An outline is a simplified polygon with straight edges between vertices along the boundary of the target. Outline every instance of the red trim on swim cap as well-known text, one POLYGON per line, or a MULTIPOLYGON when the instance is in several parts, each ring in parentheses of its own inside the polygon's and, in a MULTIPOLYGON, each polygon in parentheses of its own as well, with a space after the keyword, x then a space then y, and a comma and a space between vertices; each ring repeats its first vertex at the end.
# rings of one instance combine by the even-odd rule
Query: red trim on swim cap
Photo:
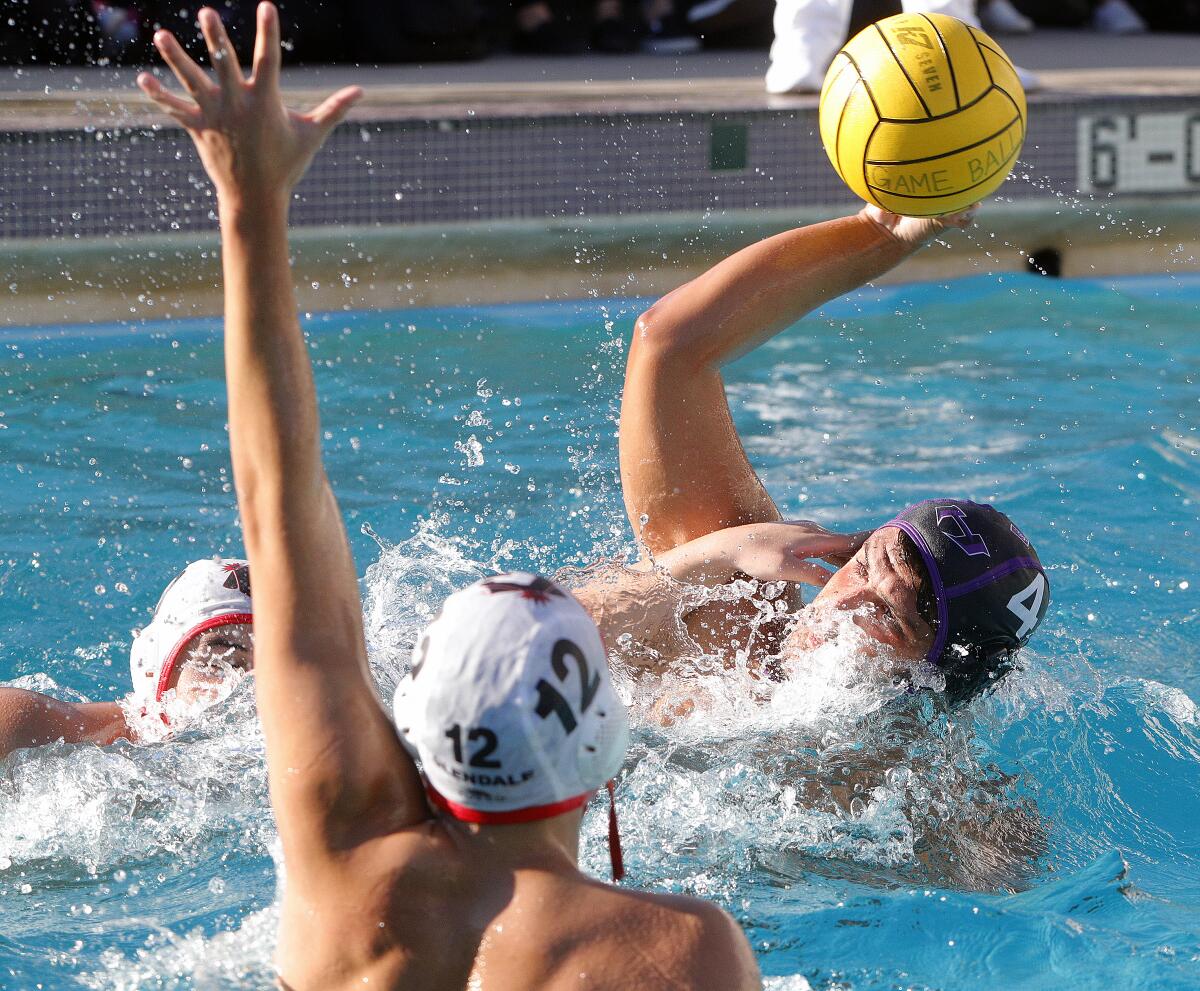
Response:
POLYGON ((430 799, 435 806, 459 820, 479 824, 494 825, 526 823, 553 817, 578 808, 586 804, 595 793, 591 791, 554 803, 514 810, 496 811, 488 811, 471 808, 449 800, 426 781, 426 790, 430 799))
POLYGON ((253 613, 227 613, 202 621, 184 634, 172 649, 162 667, 155 695, 155 701, 159 702, 167 689, 171 676, 184 648, 191 639, 203 632, 223 626, 244 624, 253 625, 253 613))

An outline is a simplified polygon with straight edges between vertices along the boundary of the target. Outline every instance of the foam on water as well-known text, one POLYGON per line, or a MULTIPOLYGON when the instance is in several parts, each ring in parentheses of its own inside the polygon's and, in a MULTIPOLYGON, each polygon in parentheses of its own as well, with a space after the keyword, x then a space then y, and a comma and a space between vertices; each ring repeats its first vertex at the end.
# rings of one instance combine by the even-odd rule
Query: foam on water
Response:
MULTIPOLYGON (((123 741, 111 747, 52 745, 14 756, 6 762, 7 773, 0 780, 0 851, 14 863, 47 865, 68 861, 94 875, 117 866, 162 855, 185 860, 216 836, 258 845, 270 834, 269 816, 262 815, 266 797, 262 739, 254 714, 252 686, 239 685, 229 700, 194 719, 187 728, 159 742, 135 744, 123 741)), ((53 690, 53 684, 20 678, 13 685, 53 690)), ((154 730, 157 720, 144 723, 154 730)))

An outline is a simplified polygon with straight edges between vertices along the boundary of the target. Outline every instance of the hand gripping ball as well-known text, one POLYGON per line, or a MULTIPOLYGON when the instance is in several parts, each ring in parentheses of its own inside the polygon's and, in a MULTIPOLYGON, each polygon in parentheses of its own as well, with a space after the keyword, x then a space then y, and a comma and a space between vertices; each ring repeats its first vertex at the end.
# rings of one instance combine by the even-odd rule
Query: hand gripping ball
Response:
POLYGON ((820 129, 824 148, 839 175, 858 196, 891 212, 912 216, 936 216, 963 210, 994 192, 1009 174, 1021 149, 1026 129, 1026 98, 1011 61, 988 35, 948 15, 905 14, 885 18, 855 35, 835 57, 825 79, 820 100, 820 129))

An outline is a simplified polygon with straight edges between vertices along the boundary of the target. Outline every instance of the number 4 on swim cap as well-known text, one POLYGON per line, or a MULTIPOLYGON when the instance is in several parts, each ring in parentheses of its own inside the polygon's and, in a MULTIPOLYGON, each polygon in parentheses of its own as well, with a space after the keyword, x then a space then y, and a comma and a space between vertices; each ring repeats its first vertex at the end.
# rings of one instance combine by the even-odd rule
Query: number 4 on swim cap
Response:
POLYGON ((1046 579, 1044 574, 1039 571, 1027 587, 1013 595, 1008 602, 1008 609, 1021 621, 1021 625, 1014 634, 1022 643, 1037 625, 1046 590, 1046 579))

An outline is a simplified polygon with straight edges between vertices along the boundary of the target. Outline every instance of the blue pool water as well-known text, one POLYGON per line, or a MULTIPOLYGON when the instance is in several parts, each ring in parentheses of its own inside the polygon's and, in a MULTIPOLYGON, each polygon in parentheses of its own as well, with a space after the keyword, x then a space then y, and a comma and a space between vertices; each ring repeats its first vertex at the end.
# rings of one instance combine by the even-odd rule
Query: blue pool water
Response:
MULTIPOLYGON (((713 897, 745 924, 772 989, 1195 988, 1200 985, 1200 668, 1200 279, 1168 278, 1068 282, 989 276, 951 283, 866 291, 840 301, 729 370, 730 394, 751 455, 786 514, 855 529, 883 521, 899 506, 939 491, 998 502, 1030 534, 1051 571, 1053 605, 1020 673, 953 719, 880 701, 819 664, 758 707, 734 692, 703 718, 651 730, 635 686, 636 742, 618 791, 631 883, 713 897), (846 808, 829 797, 866 767, 880 773, 846 808)), ((415 631, 445 593, 491 568, 554 569, 631 549, 615 477, 615 418, 633 303, 582 303, 312 316, 309 320, 331 476, 345 512, 363 584, 373 664, 385 693, 403 671, 415 631)), ((0 679, 77 698, 110 698, 127 690, 130 631, 144 622, 164 583, 190 558, 241 552, 228 468, 219 330, 211 321, 5 333, 0 367, 0 481, 7 505, 0 565, 0 679)), ((176 740, 140 747, 51 747, 0 763, 0 985, 4 988, 257 988, 269 984, 278 856, 248 682, 176 740)), ((585 866, 604 874, 603 815, 593 809, 585 822, 585 866)))

